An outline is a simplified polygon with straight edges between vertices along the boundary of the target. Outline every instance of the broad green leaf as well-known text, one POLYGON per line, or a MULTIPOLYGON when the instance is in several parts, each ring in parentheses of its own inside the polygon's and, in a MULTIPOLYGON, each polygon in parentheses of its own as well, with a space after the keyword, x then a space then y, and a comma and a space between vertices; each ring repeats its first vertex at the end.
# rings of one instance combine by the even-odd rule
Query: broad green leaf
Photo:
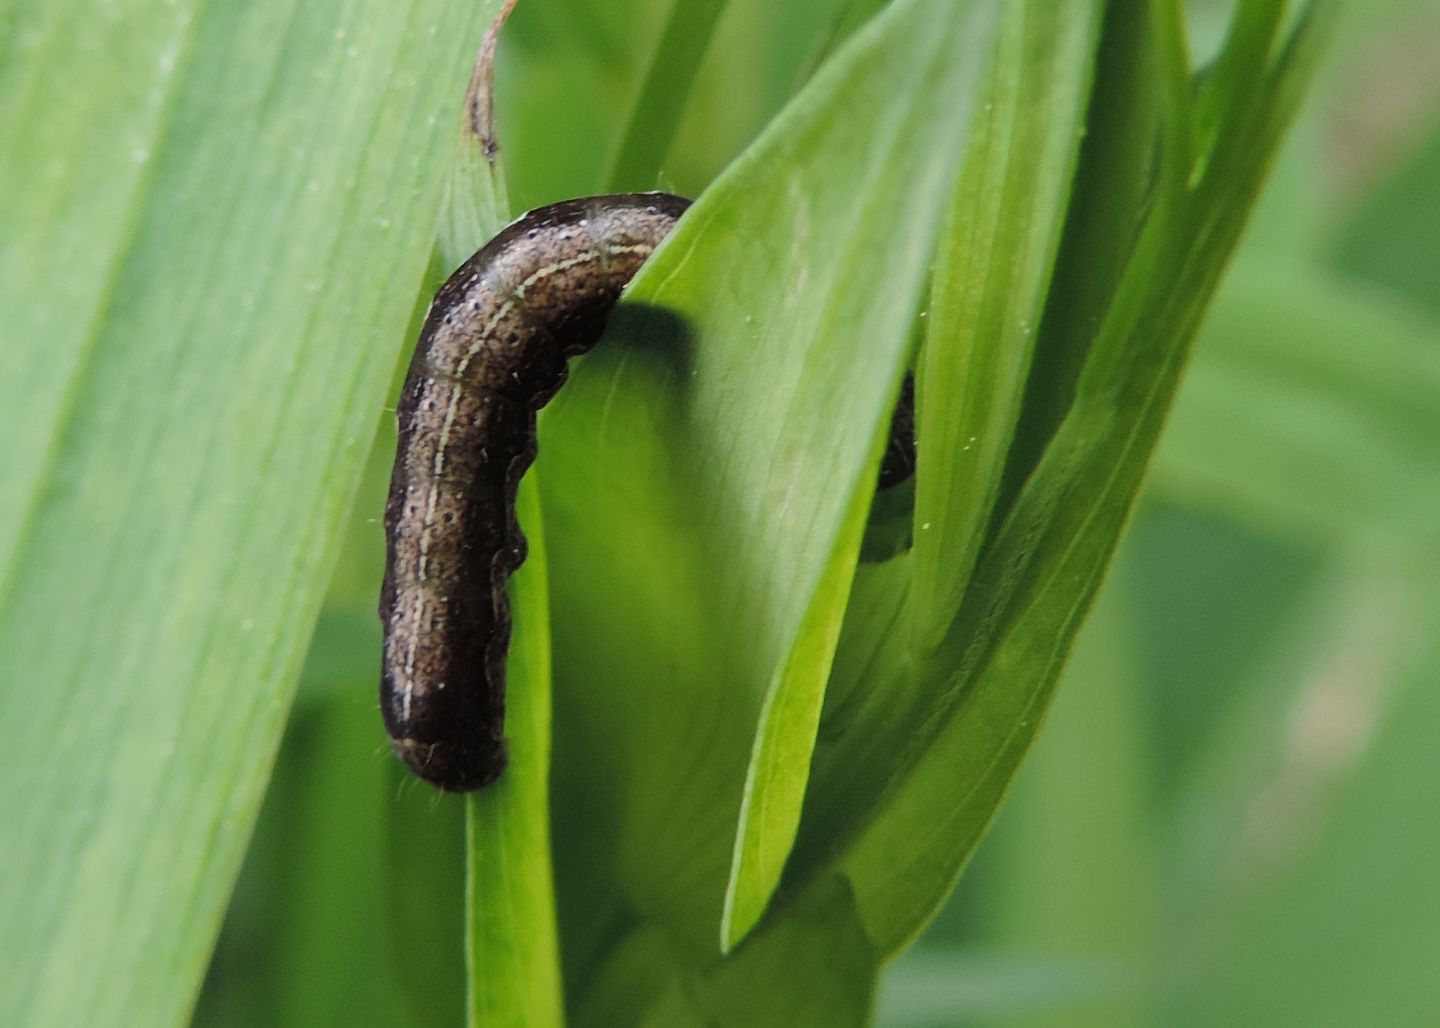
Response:
POLYGON ((6 434, 0 522, 0 698, 27 714, 0 776, 0 965, 0 1020, 7 1024, 174 1024, 187 1016, 250 832, 373 427, 431 247, 446 154, 484 10, 434 2, 354 2, 340 11, 288 3, 111 5, 65 0, 21 5, 7 14, 8 58, 0 72, 0 132, 5 133, 0 302, 6 313, 2 399, 18 432, 6 434))
POLYGON ((633 932, 609 950, 602 965, 590 976, 583 996, 570 1012, 573 1023, 581 1028, 605 1028, 610 1025, 627 1024, 686 1027, 706 1024, 701 1011, 695 1006, 693 996, 698 976, 694 967, 686 963, 677 952, 669 936, 659 928, 647 927, 633 932))
POLYGON ((813 889, 781 919, 775 919, 756 931, 731 957, 716 964, 697 985, 697 1004, 708 1014, 705 1023, 773 1028, 806 1025, 862 1028, 869 1023, 878 958, 866 936, 847 882, 837 875, 813 889))
POLYGON ((594 893, 615 889, 639 914, 667 925, 698 958, 734 943, 772 889, 793 833, 823 682, 844 602, 886 424, 907 353, 938 217, 989 38, 992 6, 911 1, 896 5, 836 55, 756 145, 702 196, 641 274, 606 340, 581 362, 542 423, 543 488, 552 559, 557 653, 557 832, 577 831, 574 847, 557 835, 560 860, 588 862, 594 893), (754 776, 749 773, 757 722, 766 710, 790 723, 765 735, 754 776), (722 938, 721 907, 731 875, 739 904, 722 938), (766 835, 735 842, 747 777, 753 787, 739 829, 766 835), (843 557, 846 573, 828 572, 843 557))
POLYGON ((794 1025, 858 1026, 867 1024, 875 980, 876 957, 865 938, 843 879, 833 878, 809 896, 804 907, 750 935, 736 951, 699 966, 679 960, 673 942, 663 931, 649 927, 629 935, 615 951, 575 1016, 575 1023, 583 1028, 632 1024, 669 1028, 717 1025, 789 1026, 794 1025))

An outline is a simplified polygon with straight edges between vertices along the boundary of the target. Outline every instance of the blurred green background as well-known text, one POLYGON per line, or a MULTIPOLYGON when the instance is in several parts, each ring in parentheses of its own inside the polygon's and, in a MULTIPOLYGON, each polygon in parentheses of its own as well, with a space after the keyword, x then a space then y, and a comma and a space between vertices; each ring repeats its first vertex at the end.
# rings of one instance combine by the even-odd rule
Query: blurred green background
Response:
MULTIPOLYGON (((1432 793, 1439 780, 1440 642, 1440 115, 1440 2, 1354 4, 1204 329, 1137 515, 1044 728, 995 826, 941 917, 887 973, 877 1016, 884 1026, 1205 1024, 1418 1025, 1440 1021, 1440 823, 1432 793)), ((373 613, 385 466, 374 458, 311 653, 279 765, 197 1015, 197 1024, 396 1023, 420 1010, 444 1023, 461 973, 459 937, 437 932, 460 893, 460 829, 377 754, 371 686, 378 632, 373 613), (457 878, 394 897, 390 909, 409 931, 374 921, 368 899, 395 887, 394 865, 423 849, 423 874, 451 862, 457 878), (384 779, 414 817, 389 825, 355 776, 384 779), (400 969, 394 980, 356 975, 379 954, 400 969), (386 869, 371 859, 375 836, 390 838, 386 869)), ((521 5, 506 33, 499 76, 501 132, 514 210, 624 183, 616 112, 626 110, 666 4, 588 2, 521 5)), ((820 27, 845 8, 858 20, 873 3, 733 4, 706 60, 663 186, 692 195, 753 137, 815 61, 820 27)), ((1229 5, 1195 3, 1195 41, 1202 52, 1229 5)), ((393 447, 385 417, 376 454, 393 447)))

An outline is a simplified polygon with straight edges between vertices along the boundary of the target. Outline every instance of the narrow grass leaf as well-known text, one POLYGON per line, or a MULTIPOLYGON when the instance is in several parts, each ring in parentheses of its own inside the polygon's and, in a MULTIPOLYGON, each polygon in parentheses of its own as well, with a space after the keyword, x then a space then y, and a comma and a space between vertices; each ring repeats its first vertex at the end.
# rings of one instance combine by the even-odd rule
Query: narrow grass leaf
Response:
MULTIPOLYGON (((892 952, 929 916, 988 823, 1040 720, 1069 645, 1109 560, 1170 401, 1193 333, 1256 192, 1268 160, 1313 62, 1316 26, 1303 19, 1263 77, 1268 88, 1252 102, 1254 112, 1227 127, 1194 187, 1180 187, 1172 171, 1161 168, 1162 188, 1133 249, 1074 386, 1074 400, 982 553, 972 585, 949 635, 921 667, 949 681, 932 686, 942 701, 903 759, 883 806, 842 858, 868 926, 881 952, 892 952)), ((1161 134, 1184 133, 1188 127, 1161 121, 1161 134)), ((1164 44, 1145 48, 1161 55, 1177 51, 1164 44)), ((1161 108, 1168 120, 1184 108, 1161 108)))

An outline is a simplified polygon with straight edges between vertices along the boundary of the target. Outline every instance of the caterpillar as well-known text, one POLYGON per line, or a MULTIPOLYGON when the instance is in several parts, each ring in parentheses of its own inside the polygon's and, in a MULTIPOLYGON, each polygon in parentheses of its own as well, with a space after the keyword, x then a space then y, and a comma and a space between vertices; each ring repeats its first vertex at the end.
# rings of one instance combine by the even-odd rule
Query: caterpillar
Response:
MULTIPOLYGON (((567 378, 567 358, 588 351, 597 341, 620 292, 690 204, 664 192, 587 197, 538 208, 512 223, 471 257, 442 285, 427 315, 397 405, 397 451, 384 518, 388 551, 378 610, 384 633, 380 693, 382 713, 393 751, 416 775, 444 791, 473 791, 493 781, 505 768, 504 714, 505 668, 511 625, 505 582, 526 557, 526 543, 514 513, 518 482, 536 455, 536 414, 567 378)), ((913 416, 898 410, 880 482, 887 485, 907 477, 914 463, 913 416)))

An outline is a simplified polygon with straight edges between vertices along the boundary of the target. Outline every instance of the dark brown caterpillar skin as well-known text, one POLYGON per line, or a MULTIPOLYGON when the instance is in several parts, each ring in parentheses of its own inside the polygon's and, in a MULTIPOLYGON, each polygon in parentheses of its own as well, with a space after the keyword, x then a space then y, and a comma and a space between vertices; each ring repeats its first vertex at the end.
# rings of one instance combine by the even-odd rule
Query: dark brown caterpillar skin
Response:
POLYGON ((594 346, 623 288, 690 203, 678 196, 650 193, 592 197, 558 203, 527 213, 490 241, 448 279, 431 306, 397 405, 399 437, 386 514, 387 562, 379 608, 384 634, 380 703, 393 749, 414 773, 444 791, 474 791, 495 779, 507 763, 503 729, 506 657, 511 628, 505 582, 525 558, 526 544, 514 512, 518 482, 535 457, 536 412, 564 382, 568 358, 594 346))
MULTIPOLYGON (((392 748, 415 774, 444 791, 473 791, 496 779, 507 763, 503 732, 506 660, 511 627, 505 581, 524 560, 527 545, 514 514, 518 482, 535 457, 536 412, 564 384, 568 359, 595 344, 623 288, 690 203, 664 193, 601 196, 563 202, 531 211, 492 239, 447 280, 431 305, 397 405, 399 436, 386 513, 387 561, 379 607, 384 633, 380 702, 392 748)), ((913 385, 907 377, 878 484, 882 489, 908 478, 914 468, 913 385)))

